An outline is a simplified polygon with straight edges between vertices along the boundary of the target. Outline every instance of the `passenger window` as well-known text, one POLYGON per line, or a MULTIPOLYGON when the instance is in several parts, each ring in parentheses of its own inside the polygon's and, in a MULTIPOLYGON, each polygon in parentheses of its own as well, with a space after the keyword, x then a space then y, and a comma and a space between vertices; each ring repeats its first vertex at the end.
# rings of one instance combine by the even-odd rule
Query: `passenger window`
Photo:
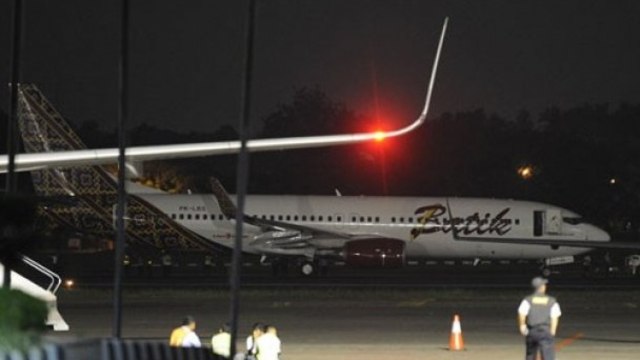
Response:
POLYGON ((195 220, 200 220, 200 215, 199 214, 195 214, 195 220))
POLYGON ((367 222, 371 223, 372 221, 372 217, 367 217, 367 222))
POLYGON ((407 219, 409 223, 412 223, 413 222, 413 218, 411 217, 410 217, 407 219))
POLYGON ((379 223, 380 220, 379 217, 375 217, 375 222, 378 223, 379 223))
POLYGON ((174 213, 171 214, 171 219, 176 219, 176 214, 174 213))
POLYGON ((190 220, 192 219, 192 214, 187 214, 187 219, 190 220))
POLYGON ((342 217, 340 216, 338 216, 337 219, 338 222, 342 222, 342 217))
POLYGON ((392 217, 391 220, 392 223, 395 223, 396 222, 396 218, 394 217, 392 217))
POLYGON ((218 216, 219 220, 222 220, 220 221, 224 220, 224 218, 223 214, 219 214, 218 216))
POLYGON ((352 222, 356 222, 357 220, 355 216, 353 217, 352 218, 352 222))
POLYGON ((318 219, 318 221, 322 222, 323 220, 323 216, 319 216, 318 219))
POLYGON ((400 217, 399 220, 399 222, 403 223, 404 222, 404 218, 402 217, 400 217))
POLYGON ((293 220, 296 221, 298 221, 299 218, 298 215, 294 215, 294 216, 293 220))
POLYGON ((313 215, 311 216, 310 217, 310 221, 315 221, 315 217, 313 215))
POLYGON ((302 221, 306 221, 307 219, 307 218, 304 214, 301 218, 302 221))
POLYGON ((364 222, 365 220, 365 218, 364 217, 360 217, 360 222, 364 222))
POLYGON ((289 221, 291 220, 291 216, 290 215, 286 215, 286 220, 289 221))

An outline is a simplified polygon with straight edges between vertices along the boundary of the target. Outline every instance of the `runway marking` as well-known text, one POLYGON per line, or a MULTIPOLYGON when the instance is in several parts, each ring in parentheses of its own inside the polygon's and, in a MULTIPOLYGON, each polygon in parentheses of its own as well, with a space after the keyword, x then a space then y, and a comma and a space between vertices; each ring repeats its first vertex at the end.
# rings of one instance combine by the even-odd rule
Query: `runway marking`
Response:
POLYGON ((584 337, 584 333, 580 332, 578 332, 572 336, 564 339, 556 344, 555 348, 557 352, 558 351, 572 344, 576 341, 583 337, 584 337))

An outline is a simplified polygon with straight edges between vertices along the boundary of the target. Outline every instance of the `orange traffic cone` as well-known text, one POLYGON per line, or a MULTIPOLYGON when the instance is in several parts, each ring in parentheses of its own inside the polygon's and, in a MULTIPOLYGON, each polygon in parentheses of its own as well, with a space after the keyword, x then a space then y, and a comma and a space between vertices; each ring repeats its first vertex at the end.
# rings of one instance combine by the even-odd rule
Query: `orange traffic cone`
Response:
POLYGON ((449 351, 457 351, 464 350, 464 344, 459 316, 456 313, 453 320, 450 338, 449 345, 449 351))

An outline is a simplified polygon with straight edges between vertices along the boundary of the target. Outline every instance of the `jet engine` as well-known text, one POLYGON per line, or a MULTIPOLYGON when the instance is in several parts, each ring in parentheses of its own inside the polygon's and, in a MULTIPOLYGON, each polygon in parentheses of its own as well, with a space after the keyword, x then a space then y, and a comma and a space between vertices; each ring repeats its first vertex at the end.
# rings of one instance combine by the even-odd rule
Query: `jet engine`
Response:
POLYGON ((379 267, 400 267, 404 265, 405 261, 405 242, 397 239, 364 239, 360 240, 348 241, 344 247, 343 256, 346 264, 352 266, 379 267))

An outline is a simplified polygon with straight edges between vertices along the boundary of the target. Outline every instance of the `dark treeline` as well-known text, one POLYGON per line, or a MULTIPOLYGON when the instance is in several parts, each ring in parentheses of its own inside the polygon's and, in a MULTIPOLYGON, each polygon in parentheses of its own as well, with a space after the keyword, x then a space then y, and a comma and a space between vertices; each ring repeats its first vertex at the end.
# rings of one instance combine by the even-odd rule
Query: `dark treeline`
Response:
MULTIPOLYGON (((478 110, 474 111, 442 114, 407 136, 382 142, 340 147, 257 153, 251 156, 250 193, 271 194, 309 194, 332 195, 338 188, 343 195, 446 196, 464 196, 527 199, 560 205, 579 212, 592 221, 613 230, 637 230, 640 213, 640 105, 622 105, 616 106, 589 104, 569 109, 550 108, 536 117, 523 110, 512 120, 478 110), (534 171, 531 178, 523 179, 516 170, 527 165, 534 171)), ((373 120, 355 113, 317 89, 298 90, 291 103, 281 105, 260 123, 261 129, 255 132, 258 137, 302 136, 370 130, 374 124, 373 120)), ((209 178, 216 175, 231 192, 235 185, 235 156, 218 157, 152 162, 144 165, 147 182, 163 188, 181 191, 209 192, 209 178)), ((236 139, 238 135, 232 127, 223 127, 214 132, 179 133, 144 124, 131 129, 129 135, 130 143, 137 145, 227 140, 236 139)), ((80 135, 90 147, 112 147, 116 142, 115 131, 101 129, 93 123, 85 123, 77 128, 80 135)))

